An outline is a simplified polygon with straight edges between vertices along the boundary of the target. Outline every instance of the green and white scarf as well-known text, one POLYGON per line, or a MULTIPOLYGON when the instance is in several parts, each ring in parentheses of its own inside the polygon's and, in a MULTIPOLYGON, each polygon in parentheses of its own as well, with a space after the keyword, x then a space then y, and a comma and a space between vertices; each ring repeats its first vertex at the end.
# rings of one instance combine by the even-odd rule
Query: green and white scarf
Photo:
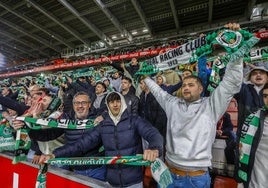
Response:
POLYGON ((21 161, 25 161, 27 157, 27 155, 31 145, 31 141, 29 135, 28 136, 29 129, 25 128, 20 128, 22 129, 17 130, 16 134, 15 149, 15 155, 13 159, 12 163, 15 164, 21 161))
MULTIPOLYGON (((54 164, 61 165, 98 165, 102 164, 104 165, 111 164, 109 165, 119 164, 139 166, 151 166, 152 174, 154 178, 158 183, 161 188, 165 188, 172 183, 172 178, 170 172, 164 163, 159 159, 154 162, 144 161, 142 155, 138 155, 136 156, 123 156, 101 157, 88 157, 66 158, 57 158, 48 160, 45 165, 40 165, 36 184, 36 188, 45 188, 46 182, 47 165, 49 164, 56 165, 54 164)), ((48 119, 39 119, 27 117, 17 117, 18 120, 24 121, 29 128, 34 129, 40 129, 52 127, 72 129, 82 129, 95 127, 93 119, 79 120, 72 121, 65 119, 56 120, 48 119)))
POLYGON ((17 117, 16 120, 24 121, 29 128, 31 129, 38 130, 46 128, 51 128, 51 127, 55 128, 74 129, 83 129, 92 128, 97 125, 95 124, 94 123, 94 119, 77 120, 63 119, 53 120, 55 119, 40 119, 28 117, 24 117, 20 116, 22 117, 17 117))
POLYGON ((14 151, 15 147, 15 140, 12 134, 13 130, 9 123, 9 121, 5 119, 2 119, 0 123, 0 152, 5 151, 14 151))
MULTIPOLYGON (((147 161, 143 160, 143 156, 142 155, 139 155, 135 156, 117 156, 95 157, 87 157, 65 158, 57 158, 49 160, 45 162, 54 165, 71 165, 69 166, 76 165, 99 165, 101 164, 106 165, 125 164, 123 165, 145 166, 151 166, 151 172, 153 177, 156 181, 158 184, 160 188, 165 188, 172 184, 173 182, 170 171, 164 163, 164 162, 157 158, 154 162, 147 161)), ((45 174, 41 172, 43 171, 44 172, 42 168, 40 168, 39 171, 38 180, 42 180, 37 184, 40 185, 45 185, 45 174)), ((37 187, 40 188, 42 187, 37 187)))
POLYGON ((238 177, 242 179, 245 182, 247 182, 249 177, 248 175, 249 163, 251 157, 250 154, 253 149, 252 145, 258 129, 259 129, 260 123, 260 113, 261 113, 263 109, 262 110, 258 110, 258 111, 249 115, 245 120, 241 130, 241 134, 239 142, 239 160, 238 177))

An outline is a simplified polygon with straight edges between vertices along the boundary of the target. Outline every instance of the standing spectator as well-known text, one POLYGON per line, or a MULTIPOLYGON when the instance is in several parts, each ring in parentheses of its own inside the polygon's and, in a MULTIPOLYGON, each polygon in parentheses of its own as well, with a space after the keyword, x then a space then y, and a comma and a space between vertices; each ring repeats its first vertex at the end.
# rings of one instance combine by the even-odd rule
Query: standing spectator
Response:
POLYGON ((93 97, 93 111, 94 111, 96 115, 100 115, 106 110, 107 110, 105 102, 105 98, 107 94, 106 87, 106 85, 105 84, 101 82, 97 82, 95 88, 95 95, 93 97))
MULTIPOLYGON (((79 129, 75 130, 65 129, 60 129, 50 128, 52 129, 35 130, 31 130, 29 133, 31 139, 43 142, 53 140, 59 137, 64 134, 64 140, 65 145, 72 145, 79 140, 80 140, 88 134, 94 130, 92 129, 79 129)), ((73 110, 68 113, 63 114, 62 119, 79 120, 89 119, 95 117, 91 110, 91 101, 87 93, 83 92, 79 92, 74 95, 73 101, 73 110)), ((80 166, 73 166, 67 169, 73 170, 75 173, 83 175, 105 181, 105 173, 106 171, 104 166, 100 165, 99 166, 93 165, 84 165, 80 166)), ((99 152, 99 148, 102 146, 100 142, 99 144, 83 153, 83 154, 76 156, 81 156, 85 157, 90 156, 99 156, 103 155, 103 152, 99 152)), ((60 156, 63 157, 69 157, 71 153, 67 154, 60 156)), ((54 148, 49 148, 50 150, 54 148)))
POLYGON ((57 95, 59 90, 59 87, 52 83, 55 83, 55 78, 51 77, 53 78, 45 78, 45 83, 44 87, 48 89, 53 95, 57 95))
MULTIPOLYGON (((47 155, 39 162, 55 157, 59 157, 68 155, 77 156, 81 155, 91 149, 95 147, 102 141, 105 149, 105 156, 115 156, 119 155, 124 156, 128 155, 130 156, 134 156, 142 153, 141 137, 148 141, 149 143, 148 149, 144 151, 143 156, 144 160, 154 161, 157 157, 162 155, 163 139, 159 132, 149 123, 138 116, 128 113, 124 98, 120 93, 112 92, 107 95, 106 102, 108 110, 104 115, 104 120, 99 125, 94 128, 93 132, 89 133, 72 145, 68 144, 54 150, 52 155, 47 155)), ((143 175, 141 166, 134 166, 118 164, 116 165, 107 165, 107 181, 114 187, 129 187, 142 188, 143 175)))
MULTIPOLYGON (((55 119, 61 115, 61 113, 57 112, 57 110, 60 104, 60 100, 56 103, 57 98, 53 98, 49 93, 49 91, 45 88, 40 88, 36 87, 30 89, 31 99, 31 105, 23 114, 23 116, 28 117, 32 117, 36 118, 40 117, 42 118, 46 118, 53 113, 53 116, 58 116, 53 118, 55 118, 55 119)), ((27 157, 28 159, 32 159, 32 163, 36 164, 39 160, 40 155, 41 157, 42 151, 39 149, 42 149, 38 144, 36 140, 32 140, 31 144, 31 148, 29 152, 27 157)), ((12 121, 14 129, 18 129, 23 127, 25 124, 21 121, 15 120, 12 121)), ((18 115, 20 115, 19 112, 18 115)))
POLYGON ((105 77, 104 78, 103 77, 101 81, 102 81, 105 85, 107 89, 107 92, 111 92, 115 90, 110 83, 110 82, 109 78, 105 77))
MULTIPOLYGON (((17 92, 13 94, 12 90, 10 89, 9 85, 1 85, 1 97, 5 97, 9 98, 13 100, 17 100, 16 99, 18 95, 18 92, 17 92)), ((6 111, 7 109, 7 107, 1 104, 0 105, 0 112, 6 111)))
POLYGON ((233 138, 235 141, 235 136, 233 130, 233 126, 230 115, 228 112, 225 112, 218 122, 217 125, 216 136, 220 138, 221 136, 225 136, 233 138))
POLYGON ((60 84, 59 94, 61 99, 62 99, 63 103, 63 112, 66 113, 67 113, 73 109, 73 103, 72 105, 73 96, 75 95, 76 91, 77 90, 73 87, 72 86, 72 79, 68 76, 64 76, 64 79, 61 80, 65 80, 60 84))
POLYGON ((75 93, 80 92, 78 91, 83 91, 87 93, 90 97, 92 99, 95 92, 95 90, 93 89, 95 89, 91 83, 91 82, 88 77, 83 76, 79 76, 76 81, 71 83, 72 87, 75 89, 75 93))
POLYGON ((171 94, 176 91, 181 87, 182 83, 183 82, 178 82, 177 84, 173 85, 166 84, 166 77, 163 75, 157 75, 156 78, 156 83, 165 91, 167 91, 167 93, 171 94))
POLYGON ((112 75, 112 79, 110 81, 111 85, 115 90, 115 91, 119 92, 121 91, 120 89, 122 76, 120 72, 118 71, 113 74, 112 75))
POLYGON ((127 71, 132 78, 133 78, 135 74, 140 68, 139 62, 138 62, 136 58, 132 58, 130 63, 126 65, 125 64, 124 62, 116 63, 112 62, 108 57, 107 60, 113 67, 119 71, 124 72, 126 72, 127 71))
POLYGON ((167 70, 166 69, 163 73, 164 77, 165 75, 166 80, 166 84, 173 85, 174 85, 180 82, 181 80, 177 72, 171 69, 167 70))
MULTIPOLYGON (((200 78, 195 76, 189 76, 184 78, 182 86, 182 98, 175 97, 162 90, 154 81, 149 78, 144 80, 150 90, 166 113, 167 117, 166 156, 166 162, 172 174, 173 182, 172 186, 180 188, 202 188, 210 188, 210 183, 211 181, 208 169, 212 165, 211 161, 212 155, 212 147, 216 134, 216 124, 227 108, 234 94, 238 92, 241 86, 243 77, 242 66, 242 58, 235 62, 229 62, 226 69, 226 73, 223 79, 219 85, 209 97, 201 97, 203 90, 202 82, 200 78)), ((229 26, 239 30, 239 24, 230 24, 229 26)))
POLYGON ((139 83, 141 88, 142 92, 140 96, 139 107, 139 115, 143 118, 147 120, 155 127, 156 127, 163 137, 164 138, 166 138, 166 134, 167 118, 165 113, 163 109, 159 104, 144 82, 144 78, 141 78, 139 83))
POLYGON ((235 159, 235 155, 236 139, 236 135, 233 130, 233 123, 232 123, 230 114, 227 112, 225 112, 218 122, 217 124, 216 137, 217 138, 222 138, 226 139, 226 147, 224 150, 225 156, 228 164, 234 164, 235 159))
MULTIPOLYGON (((181 76, 182 80, 186 77, 194 74, 192 72, 190 69, 184 69, 181 76)), ((176 93, 176 96, 181 98, 182 96, 182 90, 183 89, 179 88, 176 93)))
POLYGON ((128 71, 132 78, 133 78, 135 74, 140 68, 139 62, 138 62, 136 58, 132 58, 130 64, 128 65, 123 64, 122 66, 124 66, 127 71, 128 71))
POLYGON ((247 81, 248 79, 249 83, 243 83, 240 91, 235 95, 235 99, 237 100, 238 106, 238 123, 237 134, 240 134, 242 126, 246 117, 250 114, 256 111, 264 105, 261 93, 260 92, 263 87, 268 81, 268 70, 267 70, 263 67, 254 67, 249 73, 247 76, 247 81))
POLYGON ((239 140, 239 155, 237 158, 238 163, 237 164, 236 173, 239 182, 243 182, 237 187, 242 188, 263 188, 267 187, 268 183, 268 164, 267 166, 268 158, 268 113, 267 109, 268 105, 268 84, 266 83, 263 88, 262 93, 263 100, 264 104, 264 108, 255 112, 251 114, 251 118, 247 119, 242 126, 241 132, 238 136, 239 140), (254 117, 254 124, 252 121, 252 117, 254 117))
POLYGON ((129 113, 138 114, 139 100, 139 98, 135 95, 135 91, 131 90, 132 83, 130 78, 126 77, 123 77, 121 83, 121 87, 122 91, 121 92, 124 97, 125 100, 127 105, 127 109, 129 113))
POLYGON ((210 179, 208 169, 211 165, 211 150, 216 134, 216 123, 227 109, 228 105, 231 100, 233 95, 240 89, 240 85, 242 81, 242 59, 238 62, 230 62, 227 67, 227 71, 223 80, 209 98, 201 98, 201 93, 203 92, 203 88, 201 79, 195 76, 189 76, 184 78, 182 86, 182 99, 172 96, 162 90, 158 85, 148 78, 144 79, 146 84, 166 113, 168 118, 166 148, 166 161, 173 175, 174 186, 178 183, 180 184, 179 188, 189 187, 210 187, 210 179))

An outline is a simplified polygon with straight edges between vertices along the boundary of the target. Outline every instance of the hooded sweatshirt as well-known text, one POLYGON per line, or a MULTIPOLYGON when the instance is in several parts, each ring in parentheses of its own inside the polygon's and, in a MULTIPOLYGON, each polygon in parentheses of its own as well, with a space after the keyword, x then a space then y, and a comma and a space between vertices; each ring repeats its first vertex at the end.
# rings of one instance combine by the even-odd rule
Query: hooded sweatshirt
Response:
POLYGON ((120 120, 122 114, 127 108, 127 107, 124 97, 122 96, 123 95, 117 92, 114 93, 116 93, 120 96, 121 102, 121 106, 119 114, 116 116, 113 115, 108 105, 107 99, 109 95, 109 93, 106 98, 106 102, 108 110, 109 115, 112 120, 116 126, 120 120))
MULTIPOLYGON (((141 117, 128 113, 124 98, 119 92, 118 94, 121 100, 121 108, 120 113, 116 116, 113 115, 107 104, 108 112, 103 113, 103 121, 97 126, 96 126, 92 132, 82 138, 77 143, 65 145, 62 147, 58 148, 53 152, 55 156, 63 156, 67 154, 77 156, 80 154, 84 153, 96 146, 101 140, 105 150, 105 156, 134 156, 142 153, 142 143, 141 138, 145 139, 149 144, 148 149, 158 149, 161 157, 163 149, 163 138, 159 132, 149 122, 142 119, 141 117)), ((107 172, 106 179, 113 187, 128 187, 143 181, 143 174, 141 166, 134 166, 128 165, 116 164, 114 165, 107 165, 107 172)), ((107 97, 111 94, 110 92, 107 97)))

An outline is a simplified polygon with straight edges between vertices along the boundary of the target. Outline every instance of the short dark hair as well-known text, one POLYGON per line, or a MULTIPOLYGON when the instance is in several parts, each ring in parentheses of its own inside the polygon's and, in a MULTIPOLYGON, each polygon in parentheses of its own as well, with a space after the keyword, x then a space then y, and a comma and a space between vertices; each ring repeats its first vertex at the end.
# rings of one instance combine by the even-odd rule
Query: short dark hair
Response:
POLYGON ((40 92, 45 93, 45 95, 50 95, 50 92, 48 88, 42 87, 37 90, 40 92))
POLYGON ((138 78, 138 82, 141 83, 142 80, 143 82, 146 77, 143 75, 142 75, 138 78))
POLYGON ((104 87, 104 92, 106 92, 107 88, 105 84, 103 82, 99 81, 95 84, 98 85, 102 85, 103 89, 104 87))
POLYGON ((121 99, 120 95, 116 92, 110 92, 112 93, 108 94, 107 99, 106 98, 107 103, 118 100, 122 100, 121 99))
POLYGON ((183 81, 187 79, 195 79, 197 82, 198 83, 202 86, 203 86, 203 83, 201 79, 197 76, 193 75, 190 75, 186 77, 183 79, 183 81))
POLYGON ((132 84, 132 80, 128 77, 124 76, 123 75, 122 80, 126 80, 130 83, 132 84))
POLYGON ((267 89, 268 89, 268 83, 266 83, 263 88, 262 90, 267 89))

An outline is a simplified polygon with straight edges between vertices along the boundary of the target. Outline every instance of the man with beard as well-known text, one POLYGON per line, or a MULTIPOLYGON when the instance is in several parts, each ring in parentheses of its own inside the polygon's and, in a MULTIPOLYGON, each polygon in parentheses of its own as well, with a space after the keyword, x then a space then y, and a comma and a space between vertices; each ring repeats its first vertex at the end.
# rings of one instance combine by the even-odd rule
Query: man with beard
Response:
MULTIPOLYGON (((209 97, 201 97, 203 90, 202 80, 198 77, 192 75, 184 78, 182 86, 182 98, 178 98, 169 94, 163 90, 150 78, 143 80, 166 113, 167 117, 166 153, 165 158, 168 166, 172 174, 173 184, 171 187, 186 188, 210 188, 210 177, 208 169, 212 164, 211 160, 212 156, 212 145, 215 139, 216 133, 216 124, 226 110, 234 94, 238 93, 242 84, 243 74, 243 62, 241 57, 239 60, 228 63, 226 69, 223 79, 219 85, 209 97)), ((238 24, 232 24, 231 27, 236 30, 240 28, 238 24)))

